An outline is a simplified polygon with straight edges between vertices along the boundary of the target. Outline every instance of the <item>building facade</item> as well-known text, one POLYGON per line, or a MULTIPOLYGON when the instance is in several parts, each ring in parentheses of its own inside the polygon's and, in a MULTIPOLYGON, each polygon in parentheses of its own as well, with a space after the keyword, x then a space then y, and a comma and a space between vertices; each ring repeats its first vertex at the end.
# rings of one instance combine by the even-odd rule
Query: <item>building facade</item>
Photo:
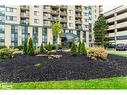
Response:
MULTIPOLYGON (((83 6, 77 5, 73 6, 59 5, 44 5, 40 6, 36 5, 32 6, 26 5, 18 6, 6 5, 8 6, 0 5, 0 46, 11 46, 15 47, 18 46, 23 45, 24 42, 27 37, 28 39, 28 36, 33 38, 33 42, 35 47, 37 47, 41 45, 41 43, 46 44, 47 44, 50 42, 52 44, 54 43, 51 26, 53 25, 51 24, 57 20, 59 20, 63 28, 63 31, 61 32, 68 32, 76 34, 80 39, 81 41, 85 41, 88 47, 89 45, 89 44, 94 42, 93 28, 95 20, 96 20, 101 12, 102 8, 101 7, 103 6, 83 6)), ((60 44, 60 40, 59 38, 59 42, 60 44)))
POLYGON ((108 22, 109 26, 108 32, 108 36, 110 37, 112 43, 115 44, 119 44, 124 43, 122 44, 127 44, 127 6, 125 6, 121 5, 121 6, 115 8, 105 13, 104 14, 108 22))

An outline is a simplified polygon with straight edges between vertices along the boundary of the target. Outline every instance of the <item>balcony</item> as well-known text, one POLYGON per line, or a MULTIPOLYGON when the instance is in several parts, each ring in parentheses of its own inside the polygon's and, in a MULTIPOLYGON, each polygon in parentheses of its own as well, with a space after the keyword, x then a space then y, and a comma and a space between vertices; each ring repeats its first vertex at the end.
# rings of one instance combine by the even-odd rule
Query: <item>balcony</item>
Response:
POLYGON ((46 27, 50 27, 51 25, 51 23, 43 23, 43 26, 46 27))
POLYGON ((27 20, 21 20, 20 24, 21 23, 22 24, 29 25, 29 21, 27 20))
POLYGON ((82 9, 80 8, 75 8, 76 13, 78 11, 80 11, 81 13, 82 9))
POLYGON ((82 21, 80 20, 76 20, 75 23, 78 24, 82 24, 82 21))
POLYGON ((67 19, 65 18, 60 18, 60 22, 67 22, 67 19))
POLYGON ((60 15, 65 16, 67 16, 67 12, 66 11, 64 12, 60 12, 60 15))
POLYGON ((53 9, 50 13, 54 15, 59 15, 59 11, 53 11, 53 9))
POLYGON ((19 7, 23 10, 29 10, 29 6, 27 5, 23 5, 19 7))
POLYGON ((83 16, 80 14, 76 14, 75 17, 77 18, 81 18, 83 16))
POLYGON ((21 15, 20 16, 24 18, 29 18, 29 13, 21 13, 21 15))
POLYGON ((49 17, 51 16, 43 16, 43 19, 48 20, 52 19, 49 17))
POLYGON ((79 26, 76 26, 76 29, 81 29, 83 27, 79 26))
POLYGON ((64 28, 67 28, 67 25, 66 24, 62 24, 63 29, 64 28))
POLYGON ((67 6, 63 5, 61 5, 60 8, 64 10, 65 9, 67 9, 67 6))
POLYGON ((59 7, 57 4, 56 6, 54 5, 55 6, 51 5, 51 8, 55 8, 58 9, 59 7))
POLYGON ((51 21, 56 21, 60 19, 58 18, 53 18, 52 16, 51 21))
POLYGON ((50 13, 50 9, 43 9, 43 12, 50 13))

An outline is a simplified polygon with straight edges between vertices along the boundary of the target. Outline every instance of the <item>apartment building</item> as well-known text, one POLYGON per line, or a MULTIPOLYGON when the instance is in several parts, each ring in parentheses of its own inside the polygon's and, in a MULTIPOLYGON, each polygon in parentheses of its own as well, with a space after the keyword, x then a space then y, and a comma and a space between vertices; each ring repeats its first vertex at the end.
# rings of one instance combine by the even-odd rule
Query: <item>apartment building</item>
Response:
MULTIPOLYGON (((85 6, 77 5, 73 6, 59 5, 44 5, 40 6, 36 5, 32 6, 27 5, 15 6, 10 5, 4 6, 5 5, 0 5, 0 46, 4 46, 2 45, 9 46, 14 46, 12 47, 23 45, 24 42, 26 38, 31 37, 33 38, 33 42, 35 47, 37 47, 41 45, 41 43, 46 44, 47 44, 50 42, 52 44, 54 43, 51 26, 53 25, 51 24, 57 20, 59 20, 63 28, 63 32, 67 33, 68 32, 72 33, 76 35, 80 38, 80 41, 82 41, 86 42, 86 45, 89 46, 89 44, 94 42, 94 35, 93 28, 95 20, 97 19, 102 10, 102 6, 85 6)), ((61 43, 61 41, 59 38, 59 43, 61 43)))
POLYGON ((104 13, 105 16, 108 22, 109 25, 108 34, 109 32, 108 36, 110 37, 111 41, 113 44, 117 44, 122 43, 127 44, 127 6, 126 6, 120 5, 122 6, 119 6, 113 9, 108 11, 109 12, 104 13))

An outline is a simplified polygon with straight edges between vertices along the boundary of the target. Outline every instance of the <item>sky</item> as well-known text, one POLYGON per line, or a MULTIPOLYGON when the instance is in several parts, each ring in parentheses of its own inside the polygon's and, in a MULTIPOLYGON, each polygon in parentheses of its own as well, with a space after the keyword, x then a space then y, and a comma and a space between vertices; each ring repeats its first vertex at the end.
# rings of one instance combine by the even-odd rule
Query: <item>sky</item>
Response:
POLYGON ((121 6, 119 5, 103 5, 103 13, 104 13, 116 7, 121 6))

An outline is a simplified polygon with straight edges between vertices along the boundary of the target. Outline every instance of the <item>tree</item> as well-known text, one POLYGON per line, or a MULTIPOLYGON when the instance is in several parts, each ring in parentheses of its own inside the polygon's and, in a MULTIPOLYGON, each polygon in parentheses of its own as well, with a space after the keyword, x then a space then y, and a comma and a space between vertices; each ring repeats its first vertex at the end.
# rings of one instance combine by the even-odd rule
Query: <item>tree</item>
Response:
POLYGON ((81 43, 80 41, 78 49, 79 54, 86 55, 87 53, 86 48, 84 42, 81 43))
POLYGON ((74 41, 73 40, 71 47, 71 55, 76 56, 77 54, 77 47, 74 41))
POLYGON ((43 44, 41 44, 40 49, 40 53, 45 53, 45 50, 43 44))
POLYGON ((81 45, 80 54, 84 55, 88 55, 87 54, 86 48, 84 42, 82 42, 81 45))
POLYGON ((105 40, 107 34, 108 24, 103 14, 99 14, 101 15, 99 16, 97 21, 95 23, 94 29, 93 29, 95 32, 95 44, 98 45, 104 46, 105 40))
POLYGON ((55 21, 57 22, 53 23, 52 27, 52 31, 54 38, 55 36, 55 40, 56 50, 59 48, 57 48, 58 38, 61 33, 63 29, 62 30, 62 26, 59 21, 55 21))
POLYGON ((79 44, 78 49, 79 54, 81 54, 81 44, 82 44, 80 40, 79 44))
POLYGON ((29 56, 30 55, 34 55, 34 47, 32 38, 30 38, 29 40, 28 51, 29 56))
POLYGON ((28 43, 27 39, 25 39, 23 49, 24 54, 28 54, 28 43))

